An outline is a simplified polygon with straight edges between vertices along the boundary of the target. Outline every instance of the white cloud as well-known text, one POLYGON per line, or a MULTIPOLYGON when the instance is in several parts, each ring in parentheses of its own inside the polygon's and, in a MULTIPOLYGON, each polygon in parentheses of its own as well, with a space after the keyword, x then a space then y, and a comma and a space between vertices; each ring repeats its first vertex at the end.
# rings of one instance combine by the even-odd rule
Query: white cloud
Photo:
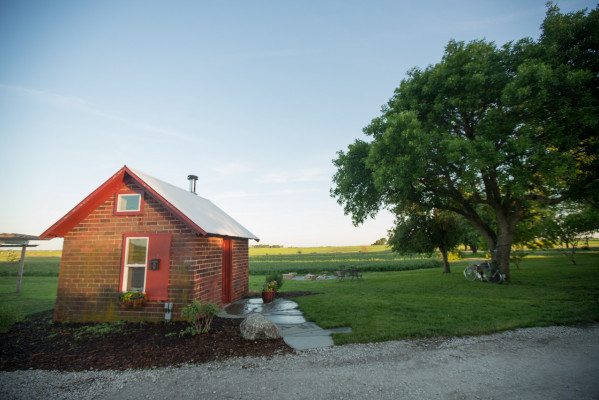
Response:
POLYGON ((247 173, 252 171, 253 167, 249 165, 245 164, 237 163, 233 162, 233 163, 224 164, 211 167, 215 172, 221 176, 230 176, 237 175, 243 173, 247 173))
POLYGON ((30 96, 39 101, 51 104, 58 107, 72 109, 105 119, 123 124, 130 128, 146 132, 173 137, 181 139, 190 139, 189 135, 180 132, 141 122, 135 121, 119 115, 105 111, 83 99, 72 96, 67 96, 47 91, 38 90, 15 86, 0 84, 1 88, 30 96))
POLYGON ((265 183, 282 183, 305 182, 323 182, 331 180, 332 173, 328 169, 320 168, 312 168, 310 169, 306 169, 295 171, 277 171, 268 173, 258 178, 258 182, 265 183))
POLYGON ((210 197, 217 199, 243 198, 260 197, 270 198, 278 196, 286 196, 302 194, 316 192, 312 189, 284 189, 282 190, 263 191, 257 192, 242 191, 238 191, 224 192, 219 194, 215 194, 210 197))

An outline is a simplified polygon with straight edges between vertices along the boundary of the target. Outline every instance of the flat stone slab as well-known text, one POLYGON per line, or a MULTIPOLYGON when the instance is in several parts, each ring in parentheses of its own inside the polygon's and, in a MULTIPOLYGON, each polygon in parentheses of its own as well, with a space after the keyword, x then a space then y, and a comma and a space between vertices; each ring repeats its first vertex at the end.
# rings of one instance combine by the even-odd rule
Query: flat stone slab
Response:
MULTIPOLYGON (((338 277, 336 276, 330 275, 324 276, 320 275, 315 278, 315 280, 331 280, 338 279, 338 277)), ((304 277, 306 276, 297 276, 291 279, 294 280, 301 281, 305 281, 308 280, 304 277)))
POLYGON ((286 314, 274 314, 264 313, 263 315, 274 323, 278 325, 295 325, 305 323, 306 321, 301 312, 296 315, 286 314))
POLYGON ((326 336, 283 336, 284 341, 292 348, 299 351, 304 350, 317 348, 330 347, 334 346, 334 342, 330 336, 326 335, 326 336))
POLYGON ((290 312, 294 310, 301 314, 301 311, 297 310, 298 304, 292 301, 286 299, 276 298, 272 303, 263 303, 262 298, 252 298, 248 299, 244 299, 236 302, 230 305, 218 315, 220 316, 227 317, 244 317, 254 312, 258 313, 267 314, 285 312, 290 312))
POLYGON ((263 305, 263 311, 268 313, 279 312, 289 312, 296 311, 300 313, 302 311, 297 310, 298 304, 293 301, 285 299, 275 299, 275 301, 263 305))
POLYGON ((294 325, 288 325, 280 326, 279 329, 282 336, 328 336, 329 334, 327 331, 321 328, 313 322, 305 322, 305 323, 294 325))
POLYGON ((352 331, 351 327, 338 327, 340 328, 336 328, 328 329, 329 333, 348 333, 352 332, 352 331))

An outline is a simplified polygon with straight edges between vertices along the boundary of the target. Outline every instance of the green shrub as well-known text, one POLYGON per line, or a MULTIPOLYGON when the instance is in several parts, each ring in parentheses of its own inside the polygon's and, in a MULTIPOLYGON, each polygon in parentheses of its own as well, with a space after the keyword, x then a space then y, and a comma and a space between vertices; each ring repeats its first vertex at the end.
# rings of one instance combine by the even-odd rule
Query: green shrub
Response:
POLYGON ((205 302, 199 301, 194 299, 192 303, 182 309, 181 316, 187 320, 191 326, 191 331, 192 335, 200 334, 209 332, 213 318, 220 312, 220 308, 216 304, 207 301, 205 302))
POLYGON ((7 304, 3 304, 0 308, 0 333, 7 333, 14 324, 22 319, 22 314, 20 310, 16 307, 12 305, 7 304))
POLYGON ((73 337, 78 340, 81 340, 85 338, 98 338, 110 333, 117 333, 122 331, 126 324, 126 321, 115 321, 117 322, 96 323, 88 325, 84 325, 80 327, 75 329, 73 333, 73 337))
POLYGON ((276 282, 276 292, 280 291, 281 287, 282 287, 284 282, 282 274, 278 272, 274 272, 269 275, 267 275, 265 279, 265 283, 272 282, 276 282))

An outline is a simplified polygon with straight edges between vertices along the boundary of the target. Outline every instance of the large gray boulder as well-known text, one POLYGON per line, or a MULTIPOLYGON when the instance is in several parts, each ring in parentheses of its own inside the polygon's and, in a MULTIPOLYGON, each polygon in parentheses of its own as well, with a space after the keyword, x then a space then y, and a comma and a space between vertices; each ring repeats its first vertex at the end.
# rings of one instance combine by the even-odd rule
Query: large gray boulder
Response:
POLYGON ((264 339, 276 339, 281 337, 280 331, 276 325, 262 314, 256 313, 252 313, 242 321, 240 328, 242 337, 249 340, 264 339))

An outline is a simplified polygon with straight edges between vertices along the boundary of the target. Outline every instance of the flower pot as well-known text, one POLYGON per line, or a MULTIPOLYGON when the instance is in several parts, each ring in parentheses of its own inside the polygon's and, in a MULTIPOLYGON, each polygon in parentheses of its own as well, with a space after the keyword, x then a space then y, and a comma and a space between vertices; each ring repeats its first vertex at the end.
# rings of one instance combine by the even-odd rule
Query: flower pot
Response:
POLYGON ((145 298, 137 298, 139 299, 135 299, 124 301, 125 302, 120 302, 121 307, 124 309, 138 309, 142 308, 145 304, 145 298))
POLYGON ((264 303, 268 303, 273 301, 275 297, 276 292, 274 291, 270 291, 272 292, 262 292, 262 299, 264 303))

